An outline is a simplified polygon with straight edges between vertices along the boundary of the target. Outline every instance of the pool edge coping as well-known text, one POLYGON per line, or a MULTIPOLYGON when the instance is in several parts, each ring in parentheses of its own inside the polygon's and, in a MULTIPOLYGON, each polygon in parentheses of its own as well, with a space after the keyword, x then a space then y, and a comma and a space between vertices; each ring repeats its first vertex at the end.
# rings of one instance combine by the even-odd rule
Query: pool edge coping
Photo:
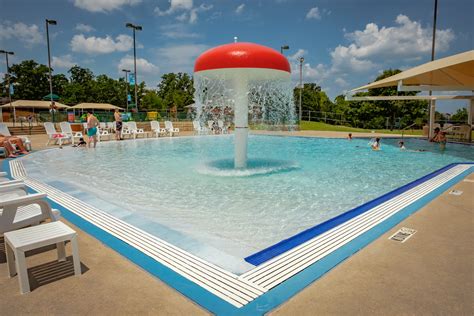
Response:
MULTIPOLYGON (((136 249, 122 241, 102 230, 93 224, 79 217, 63 206, 49 199, 55 206, 65 212, 65 218, 86 232, 101 241, 150 273, 211 312, 227 314, 260 314, 268 312, 281 304, 348 257, 377 238, 405 218, 438 196, 448 188, 459 181, 472 171, 472 163, 453 163, 414 181, 422 182, 427 181, 426 177, 443 169, 447 170, 459 164, 467 164, 471 167, 447 182, 439 186, 433 191, 419 199, 409 205, 408 210, 401 210, 396 215, 399 220, 391 224, 386 224, 393 221, 392 216, 388 219, 344 246, 315 263, 309 267, 281 283, 242 307, 237 308, 179 274, 175 272, 136 249), (399 218, 399 214, 406 214, 399 218)), ((4 168, 11 176, 10 162, 17 159, 5 159, 4 168)))

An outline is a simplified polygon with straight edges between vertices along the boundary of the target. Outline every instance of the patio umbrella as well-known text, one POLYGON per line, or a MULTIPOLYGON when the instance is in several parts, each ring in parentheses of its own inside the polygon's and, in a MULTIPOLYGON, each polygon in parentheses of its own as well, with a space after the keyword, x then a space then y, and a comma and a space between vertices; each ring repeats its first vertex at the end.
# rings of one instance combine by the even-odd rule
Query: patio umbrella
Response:
POLYGON ((58 101, 59 100, 59 96, 55 94, 52 94, 51 93, 47 95, 42 98, 43 100, 50 101, 52 99, 54 101, 58 101), (52 96, 52 98, 51 98, 51 94, 52 96))

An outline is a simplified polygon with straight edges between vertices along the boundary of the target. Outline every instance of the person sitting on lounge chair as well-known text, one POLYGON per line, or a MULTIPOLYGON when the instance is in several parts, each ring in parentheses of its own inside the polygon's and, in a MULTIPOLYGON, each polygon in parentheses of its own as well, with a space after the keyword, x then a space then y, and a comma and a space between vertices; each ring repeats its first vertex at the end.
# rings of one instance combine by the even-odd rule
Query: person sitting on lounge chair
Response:
POLYGON ((27 154, 28 152, 25 147, 23 142, 20 138, 13 136, 6 136, 2 134, 0 134, 0 141, 4 146, 7 142, 8 143, 10 144, 2 147, 4 147, 9 151, 8 147, 11 147, 13 150, 9 152, 10 156, 15 154, 15 150, 12 144, 17 146, 21 154, 27 154))

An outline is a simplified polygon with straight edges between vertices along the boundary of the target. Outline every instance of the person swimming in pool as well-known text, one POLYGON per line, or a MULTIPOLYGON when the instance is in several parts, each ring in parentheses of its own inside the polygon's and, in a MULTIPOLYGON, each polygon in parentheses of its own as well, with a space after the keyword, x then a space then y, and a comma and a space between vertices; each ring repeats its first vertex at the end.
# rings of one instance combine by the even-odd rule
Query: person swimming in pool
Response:
POLYGON ((439 144, 440 145, 440 149, 443 150, 446 148, 447 138, 446 139, 446 134, 443 130, 442 132, 438 126, 434 131, 434 136, 431 140, 430 138, 430 142, 434 142, 439 144))
POLYGON ((81 137, 78 144, 72 146, 75 147, 86 147, 87 145, 87 144, 84 139, 84 138, 81 137))
POLYGON ((378 136, 373 143, 371 145, 372 150, 377 151, 381 150, 380 141, 381 140, 378 136))
POLYGON ((351 141, 352 139, 352 133, 349 133, 347 139, 351 141))
POLYGON ((404 142, 405 141, 399 141, 398 145, 399 145, 400 150, 406 150, 406 148, 404 142))
POLYGON ((96 148, 97 140, 97 135, 99 123, 98 119, 95 117, 91 111, 88 111, 87 116, 87 134, 89 138, 89 140, 87 146, 89 149, 90 147, 91 142, 93 142, 93 147, 96 148))

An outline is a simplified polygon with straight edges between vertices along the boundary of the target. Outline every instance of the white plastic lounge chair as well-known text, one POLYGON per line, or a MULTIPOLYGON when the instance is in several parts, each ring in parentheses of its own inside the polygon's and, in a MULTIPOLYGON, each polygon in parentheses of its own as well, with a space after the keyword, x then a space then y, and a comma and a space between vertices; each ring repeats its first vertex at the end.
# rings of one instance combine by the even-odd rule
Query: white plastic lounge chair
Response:
POLYGON ((115 132, 116 127, 115 122, 107 122, 106 125, 106 127, 110 134, 111 133, 113 132, 114 134, 115 132))
POLYGON ((53 123, 49 122, 45 122, 44 125, 46 132, 48 136, 48 141, 46 145, 50 145, 48 144, 53 140, 61 146, 64 140, 71 141, 71 137, 67 135, 59 133, 56 130, 53 123))
POLYGON ((61 122, 60 125, 61 133, 70 137, 72 141, 72 144, 74 144, 76 139, 81 140, 79 139, 84 137, 82 132, 73 132, 71 126, 69 122, 61 122))
POLYGON ((137 126, 136 122, 133 121, 129 122, 128 123, 128 128, 131 132, 132 133, 134 138, 137 138, 138 135, 144 135, 142 136, 146 137, 146 134, 144 130, 140 128, 141 129, 137 128, 137 126))
POLYGON ((165 135, 166 133, 167 132, 165 128, 161 128, 160 125, 159 121, 151 121, 150 124, 152 132, 155 133, 155 136, 158 137, 161 135, 165 135))
MULTIPOLYGON (((51 219, 51 221, 59 220, 60 214, 59 210, 53 210, 46 200, 47 194, 41 193, 37 193, 35 194, 24 195, 18 196, 14 196, 6 198, 0 197, 0 235, 2 235, 6 232, 32 225, 36 225, 47 219, 51 219)), ((14 186, 20 186, 19 184, 14 186)))
MULTIPOLYGON (((0 123, 0 134, 1 134, 5 136, 12 136, 7 125, 4 123, 0 123)), ((31 142, 28 137, 24 135, 19 135, 21 136, 16 136, 18 137, 22 140, 25 146, 28 151, 31 151, 31 142)))
POLYGON ((220 120, 218 120, 218 126, 220 130, 221 134, 228 134, 228 128, 224 123, 224 121, 220 120))
POLYGON ((106 130, 107 128, 107 124, 104 122, 99 122, 99 128, 103 130, 106 130))
POLYGON ((206 134, 208 131, 208 129, 206 127, 202 126, 201 125, 200 121, 196 120, 193 121, 193 126, 195 134, 202 135, 202 134, 206 134))
POLYGON ((134 137, 134 135, 129 127, 129 122, 123 122, 122 125, 121 138, 124 138, 128 135, 129 138, 134 137))
POLYGON ((179 134, 180 131, 179 128, 175 128, 173 127, 173 123, 170 121, 165 121, 165 129, 167 133, 168 133, 170 137, 174 135, 172 134, 179 134))
POLYGON ((96 134, 98 142, 105 140, 105 138, 106 138, 110 140, 110 135, 108 131, 107 130, 103 130, 99 128, 97 128, 96 134))

